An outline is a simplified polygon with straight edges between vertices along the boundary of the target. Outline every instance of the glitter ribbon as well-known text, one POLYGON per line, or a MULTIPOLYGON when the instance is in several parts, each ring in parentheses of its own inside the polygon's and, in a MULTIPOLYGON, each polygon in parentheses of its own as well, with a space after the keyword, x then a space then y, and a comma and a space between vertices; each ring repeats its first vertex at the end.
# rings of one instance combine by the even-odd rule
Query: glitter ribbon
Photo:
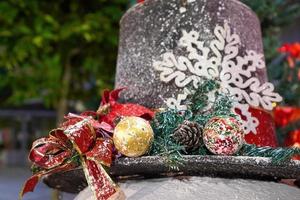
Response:
POLYGON ((118 117, 133 116, 135 116, 143 118, 147 120, 150 120, 154 118, 155 113, 150 109, 140 105, 131 103, 119 103, 118 101, 120 92, 124 90, 126 88, 121 88, 111 91, 106 90, 103 94, 102 99, 100 106, 97 111, 97 115, 98 115, 100 121, 106 122, 112 126, 114 126, 115 122, 118 117))
POLYGON ((87 181, 97 200, 104 200, 108 199, 118 191, 115 183, 111 179, 102 166, 111 166, 113 155, 113 144, 110 138, 98 137, 97 134, 101 128, 107 129, 107 124, 101 124, 92 118, 90 117, 73 115, 69 115, 67 120, 61 127, 50 132, 48 137, 46 137, 36 140, 33 145, 28 158, 34 163, 34 165, 39 171, 27 180, 20 194, 20 200, 26 192, 33 191, 40 178, 46 175, 71 170, 78 166, 78 163, 81 163, 87 181))

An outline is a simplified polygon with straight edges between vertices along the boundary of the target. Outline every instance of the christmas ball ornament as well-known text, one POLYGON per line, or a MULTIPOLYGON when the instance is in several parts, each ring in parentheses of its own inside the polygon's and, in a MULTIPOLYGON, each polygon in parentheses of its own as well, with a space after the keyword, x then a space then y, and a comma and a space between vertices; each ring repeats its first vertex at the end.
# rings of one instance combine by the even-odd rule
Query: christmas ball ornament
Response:
POLYGON ((188 121, 186 120, 176 128, 172 136, 173 139, 180 144, 184 146, 186 151, 193 151, 197 150, 200 146, 202 139, 202 130, 199 124, 195 122, 188 121))
POLYGON ((154 134, 149 122, 139 117, 125 117, 121 119, 121 120, 116 126, 114 130, 113 139, 116 149, 122 154, 129 157, 138 157, 144 155, 149 149, 151 144, 154 137, 154 134))
POLYGON ((222 116, 214 117, 208 121, 204 128, 203 133, 203 141, 208 150, 213 153, 219 155, 232 155, 236 153, 241 148, 244 143, 244 132, 238 120, 232 117, 222 116))

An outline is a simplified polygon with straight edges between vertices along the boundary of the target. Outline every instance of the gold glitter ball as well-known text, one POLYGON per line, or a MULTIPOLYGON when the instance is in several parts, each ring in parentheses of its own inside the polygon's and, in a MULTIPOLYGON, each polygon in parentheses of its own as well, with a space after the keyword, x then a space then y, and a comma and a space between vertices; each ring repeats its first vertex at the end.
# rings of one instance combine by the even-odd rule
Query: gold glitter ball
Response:
POLYGON ((120 153, 128 157, 138 157, 144 155, 149 149, 154 137, 154 134, 149 122, 139 117, 124 117, 116 126, 114 130, 113 140, 116 148, 120 153))

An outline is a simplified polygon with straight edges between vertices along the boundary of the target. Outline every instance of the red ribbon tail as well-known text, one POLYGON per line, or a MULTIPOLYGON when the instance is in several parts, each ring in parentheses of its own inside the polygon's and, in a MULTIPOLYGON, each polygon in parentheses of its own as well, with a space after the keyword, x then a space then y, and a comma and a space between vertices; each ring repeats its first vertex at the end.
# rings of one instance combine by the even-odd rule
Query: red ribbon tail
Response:
POLYGON ((21 200, 25 194, 29 192, 33 192, 34 190, 34 189, 41 178, 42 177, 46 175, 51 174, 58 172, 62 172, 67 171, 71 169, 73 169, 77 166, 74 163, 70 162, 71 163, 67 163, 59 167, 57 167, 47 171, 41 171, 34 175, 26 181, 22 189, 19 194, 19 199, 21 200))
POLYGON ((39 180, 42 175, 43 174, 37 174, 35 175, 34 175, 26 181, 22 189, 19 194, 19 199, 21 200, 23 198, 24 194, 28 193, 29 192, 33 192, 36 186, 39 181, 39 180))
POLYGON ((94 194, 96 198, 96 200, 106 200, 108 199, 117 192, 117 188, 115 183, 112 180, 100 163, 93 161, 94 160, 83 159, 82 163, 85 175, 88 183, 94 194))

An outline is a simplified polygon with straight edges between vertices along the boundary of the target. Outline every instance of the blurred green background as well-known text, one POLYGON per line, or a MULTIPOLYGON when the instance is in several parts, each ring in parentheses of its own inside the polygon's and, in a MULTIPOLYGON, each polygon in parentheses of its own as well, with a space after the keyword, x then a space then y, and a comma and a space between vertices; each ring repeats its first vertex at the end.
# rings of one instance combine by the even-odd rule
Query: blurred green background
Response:
POLYGON ((117 52, 118 38, 118 24, 121 17, 128 5, 128 0, 109 1, 105 0, 94 0, 90 1, 82 0, 63 0, 49 1, 27 0, 7 0, 0 2, 0 91, 0 99, 2 107, 20 106, 33 102, 41 104, 47 108, 52 108, 66 112, 69 106, 81 109, 77 104, 82 104, 81 107, 92 107, 98 103, 101 90, 105 88, 113 88, 114 75, 117 52))
MULTIPOLYGON (((108 88, 113 88, 118 42, 119 20, 128 7, 136 2, 132 0, 57 0, 53 1, 31 0, 1 0, 0 5, 0 127, 1 132, 0 147, 8 149, 28 149, 31 143, 35 138, 47 134, 48 130, 55 126, 56 121, 61 121, 64 114, 69 111, 78 112, 89 109, 95 110, 99 103, 102 90, 108 88)), ((270 78, 278 85, 276 81, 280 76, 284 67, 277 49, 283 42, 290 42, 300 40, 299 29, 300 4, 298 0, 241 0, 256 12, 260 19, 263 32, 265 52, 270 78)), ((287 93, 287 104, 299 104, 300 91, 298 82, 294 82, 295 91, 287 93)), ((284 87, 281 92, 287 92, 284 87)), ((289 82, 286 86, 291 87, 289 82)))

